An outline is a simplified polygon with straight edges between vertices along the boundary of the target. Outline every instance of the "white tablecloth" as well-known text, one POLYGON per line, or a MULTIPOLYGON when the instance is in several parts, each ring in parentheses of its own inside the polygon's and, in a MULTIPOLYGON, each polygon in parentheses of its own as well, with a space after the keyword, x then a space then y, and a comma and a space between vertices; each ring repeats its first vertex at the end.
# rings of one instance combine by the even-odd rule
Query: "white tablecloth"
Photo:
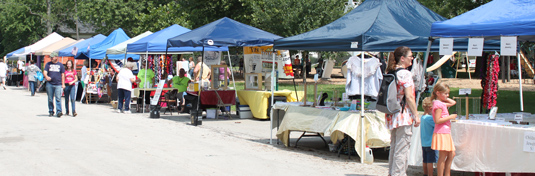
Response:
MULTIPOLYGON (((522 128, 517 126, 498 126, 484 125, 485 122, 477 122, 483 124, 479 124, 472 122, 466 123, 461 121, 452 123, 452 136, 456 149, 456 154, 452 166, 452 170, 456 170, 472 172, 499 172, 522 173, 528 172, 535 173, 535 153, 525 152, 523 150, 525 132, 535 132, 534 126, 522 128)), ((421 166, 422 162, 422 155, 420 139, 420 128, 413 128, 413 138, 411 142, 411 153, 409 159, 409 165, 421 166)), ((505 114, 499 116, 508 119, 513 118, 505 114)), ((529 116, 525 121, 533 121, 529 116)))

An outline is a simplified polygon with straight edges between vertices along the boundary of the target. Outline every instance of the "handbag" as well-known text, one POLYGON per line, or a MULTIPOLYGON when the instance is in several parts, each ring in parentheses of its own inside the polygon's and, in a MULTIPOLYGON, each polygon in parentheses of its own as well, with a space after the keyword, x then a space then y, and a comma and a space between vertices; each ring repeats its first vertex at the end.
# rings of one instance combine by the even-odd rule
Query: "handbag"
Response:
POLYGON ((44 77, 44 76, 41 71, 37 71, 35 76, 34 77, 39 81, 43 81, 44 77))

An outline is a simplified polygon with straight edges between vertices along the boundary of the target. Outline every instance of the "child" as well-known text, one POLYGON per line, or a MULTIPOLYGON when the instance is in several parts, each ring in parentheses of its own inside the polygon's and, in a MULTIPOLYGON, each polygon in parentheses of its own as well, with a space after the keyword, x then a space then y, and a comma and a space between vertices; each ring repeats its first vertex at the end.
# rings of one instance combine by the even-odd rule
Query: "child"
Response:
POLYGON ((421 118, 421 123, 420 127, 422 151, 423 163, 424 176, 433 176, 433 163, 436 163, 437 157, 436 151, 431 148, 432 138, 435 125, 431 112, 433 104, 432 100, 429 96, 422 101, 422 106, 424 110, 424 114, 421 118))
POLYGON ((456 114, 450 115, 447 108, 453 106, 456 102, 449 98, 449 86, 443 83, 437 83, 433 89, 433 94, 432 92, 431 98, 433 101, 432 111, 433 119, 436 125, 433 133, 431 149, 439 151, 439 158, 437 162, 437 170, 438 176, 442 176, 444 175, 449 176, 452 162, 455 155, 455 147, 452 140, 450 128, 451 128, 451 124, 450 120, 454 120, 457 116, 456 114))

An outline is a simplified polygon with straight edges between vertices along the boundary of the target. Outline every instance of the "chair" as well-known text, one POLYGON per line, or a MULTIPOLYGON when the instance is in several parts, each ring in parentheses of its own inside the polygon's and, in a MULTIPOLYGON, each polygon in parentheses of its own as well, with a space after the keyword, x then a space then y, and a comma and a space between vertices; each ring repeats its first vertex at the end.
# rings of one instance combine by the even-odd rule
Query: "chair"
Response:
MULTIPOLYGON (((216 106, 217 106, 218 110, 222 109, 221 108, 221 107, 225 107, 226 109, 227 105, 229 107, 233 105, 231 104, 225 104, 222 100, 217 90, 215 90, 215 93, 218 99, 218 102, 216 106)), ((232 118, 230 113, 230 109, 229 111, 223 112, 222 112, 224 116, 228 116, 231 120, 232 118)), ((218 111, 216 111, 216 118, 219 118, 218 111)))
POLYGON ((161 103, 166 103, 167 107, 163 113, 164 115, 168 110, 170 113, 171 116, 172 114, 172 109, 177 109, 177 113, 178 112, 177 97, 177 90, 173 90, 164 94, 163 99, 160 100, 161 103))

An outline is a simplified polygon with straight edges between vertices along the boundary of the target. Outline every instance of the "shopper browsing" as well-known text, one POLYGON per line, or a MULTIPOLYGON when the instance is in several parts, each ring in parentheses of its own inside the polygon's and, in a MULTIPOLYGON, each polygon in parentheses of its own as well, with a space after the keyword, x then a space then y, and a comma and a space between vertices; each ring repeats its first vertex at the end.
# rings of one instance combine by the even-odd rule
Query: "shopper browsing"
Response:
POLYGON ((119 71, 119 72, 116 79, 117 83, 118 95, 118 107, 117 112, 125 113, 127 114, 131 113, 130 110, 130 103, 132 87, 132 83, 136 81, 136 79, 131 70, 134 66, 136 64, 129 62, 119 71), (124 108, 123 106, 124 103, 124 108))
POLYGON ((72 110, 73 114, 72 115, 73 117, 77 116, 77 114, 75 108, 76 95, 77 85, 76 83, 78 82, 77 73, 72 60, 68 60, 65 65, 66 65, 65 72, 65 88, 64 92, 65 100, 66 115, 69 115, 69 99, 71 102, 72 110))
POLYGON ((402 111, 392 114, 387 114, 385 120, 387 128, 391 130, 391 137, 389 159, 389 174, 393 176, 401 175, 405 176, 408 166, 408 161, 410 144, 412 133, 412 125, 418 127, 420 123, 420 119, 418 115, 415 99, 414 83, 413 81, 411 72, 405 68, 412 66, 412 61, 414 58, 411 49, 405 46, 397 47, 394 52, 390 54, 389 65, 388 63, 387 73, 396 73, 397 91, 397 101, 400 102, 405 98, 406 103, 404 107, 402 107, 402 111))
POLYGON ((55 97, 56 111, 56 115, 58 118, 62 116, 62 112, 61 101, 62 91, 65 87, 65 69, 63 64, 59 63, 57 57, 53 57, 51 61, 46 64, 43 73, 44 76, 47 81, 46 85, 46 89, 48 97, 49 116, 54 116, 54 105, 53 101, 55 97))
POLYGON ((450 115, 447 108, 452 106, 456 104, 456 102, 448 97, 450 91, 449 86, 443 83, 437 83, 433 89, 433 93, 430 98, 433 100, 432 113, 435 124, 435 128, 433 132, 432 143, 431 149, 439 151, 439 157, 437 163, 437 170, 438 176, 442 176, 444 175, 449 176, 452 162, 455 155, 455 147, 451 135, 451 124, 450 120, 454 120, 457 116, 457 114, 450 115))
POLYGON ((422 148, 423 166, 424 176, 433 176, 433 163, 436 163, 437 159, 437 154, 435 150, 431 149, 432 138, 435 125, 431 112, 433 104, 432 100, 429 96, 423 100, 422 105, 423 110, 424 108, 424 114, 421 118, 420 130, 421 144, 422 148))

